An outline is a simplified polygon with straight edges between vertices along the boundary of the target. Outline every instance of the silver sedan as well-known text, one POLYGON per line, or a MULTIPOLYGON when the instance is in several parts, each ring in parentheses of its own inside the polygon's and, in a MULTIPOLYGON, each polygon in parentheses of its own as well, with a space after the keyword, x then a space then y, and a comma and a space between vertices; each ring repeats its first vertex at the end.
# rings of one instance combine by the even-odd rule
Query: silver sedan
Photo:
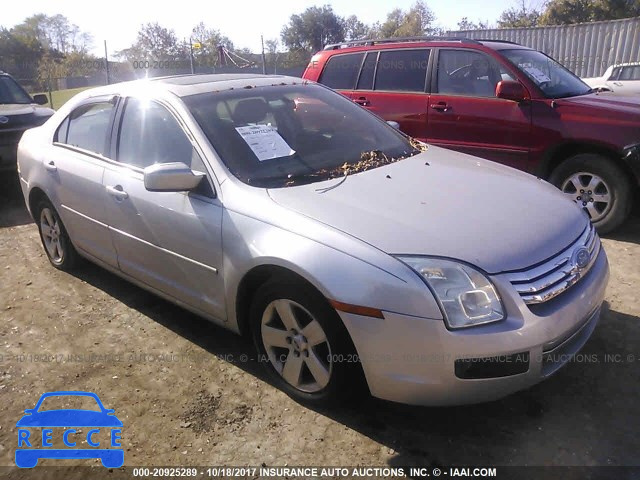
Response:
POLYGON ((239 75, 177 76, 113 85, 82 92, 58 111, 46 124, 24 134, 17 158, 25 201, 39 228, 44 247, 52 266, 67 271, 82 257, 224 327, 253 337, 259 359, 279 387, 298 400, 314 403, 331 402, 364 384, 375 397, 412 404, 441 405, 488 401, 530 386, 556 372, 585 344, 597 324, 608 278, 608 262, 598 237, 583 212, 549 184, 511 168, 414 141, 344 97, 320 85, 287 77, 239 75))

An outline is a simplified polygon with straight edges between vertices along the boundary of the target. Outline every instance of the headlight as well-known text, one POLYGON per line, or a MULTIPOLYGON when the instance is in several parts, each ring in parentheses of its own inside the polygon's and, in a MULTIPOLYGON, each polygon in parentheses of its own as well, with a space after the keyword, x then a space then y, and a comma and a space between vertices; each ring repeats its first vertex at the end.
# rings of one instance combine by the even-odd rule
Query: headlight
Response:
POLYGON ((504 312, 499 295, 489 280, 482 273, 470 266, 450 260, 437 258, 406 256, 396 257, 408 265, 423 277, 435 295, 442 309, 447 325, 453 329, 468 327, 500 321, 505 318, 504 312))

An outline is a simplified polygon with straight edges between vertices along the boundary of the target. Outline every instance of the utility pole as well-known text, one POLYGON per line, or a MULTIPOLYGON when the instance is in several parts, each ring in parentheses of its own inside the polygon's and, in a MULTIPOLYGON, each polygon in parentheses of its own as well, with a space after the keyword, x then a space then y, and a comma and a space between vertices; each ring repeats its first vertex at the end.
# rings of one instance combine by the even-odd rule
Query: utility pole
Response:
POLYGON ((105 61, 106 80, 106 84, 109 85, 110 83, 110 75, 108 57, 107 47, 107 43, 105 39, 104 41, 105 61))
POLYGON ((195 72, 194 65, 193 52, 193 48, 192 39, 190 36, 189 41, 189 46, 190 58, 190 62, 191 74, 194 74, 195 72))
POLYGON ((263 35, 261 35, 262 53, 262 61, 263 71, 263 75, 266 75, 266 59, 265 55, 264 44, 263 35))

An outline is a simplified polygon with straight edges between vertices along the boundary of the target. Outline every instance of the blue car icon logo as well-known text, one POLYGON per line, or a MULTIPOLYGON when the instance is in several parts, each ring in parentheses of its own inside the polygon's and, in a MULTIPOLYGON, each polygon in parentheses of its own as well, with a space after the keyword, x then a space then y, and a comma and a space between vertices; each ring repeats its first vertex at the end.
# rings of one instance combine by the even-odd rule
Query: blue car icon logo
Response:
POLYGON ((25 410, 25 415, 17 422, 18 432, 18 447, 15 453, 15 463, 20 468, 34 468, 40 459, 84 459, 99 458, 106 468, 118 468, 124 464, 124 454, 120 443, 122 423, 114 414, 114 409, 106 409, 96 394, 91 392, 71 391, 58 391, 43 394, 34 408, 25 410), (44 410, 41 405, 48 397, 86 397, 94 399, 100 410, 78 409, 66 409, 44 410), (54 448, 54 441, 63 444, 65 448, 54 448), (76 446, 85 442, 91 448, 80 448, 76 446))

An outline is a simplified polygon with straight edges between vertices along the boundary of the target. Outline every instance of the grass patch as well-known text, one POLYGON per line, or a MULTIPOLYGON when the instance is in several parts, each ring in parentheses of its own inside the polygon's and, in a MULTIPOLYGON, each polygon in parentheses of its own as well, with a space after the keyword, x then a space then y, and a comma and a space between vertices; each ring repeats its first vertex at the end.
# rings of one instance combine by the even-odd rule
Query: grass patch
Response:
MULTIPOLYGON (((77 94, 91 87, 81 87, 77 88, 69 89, 64 90, 52 91, 52 101, 53 105, 46 104, 46 106, 56 109, 58 109, 64 105, 67 101, 77 94)), ((43 93, 48 96, 48 92, 40 92, 43 93)))

